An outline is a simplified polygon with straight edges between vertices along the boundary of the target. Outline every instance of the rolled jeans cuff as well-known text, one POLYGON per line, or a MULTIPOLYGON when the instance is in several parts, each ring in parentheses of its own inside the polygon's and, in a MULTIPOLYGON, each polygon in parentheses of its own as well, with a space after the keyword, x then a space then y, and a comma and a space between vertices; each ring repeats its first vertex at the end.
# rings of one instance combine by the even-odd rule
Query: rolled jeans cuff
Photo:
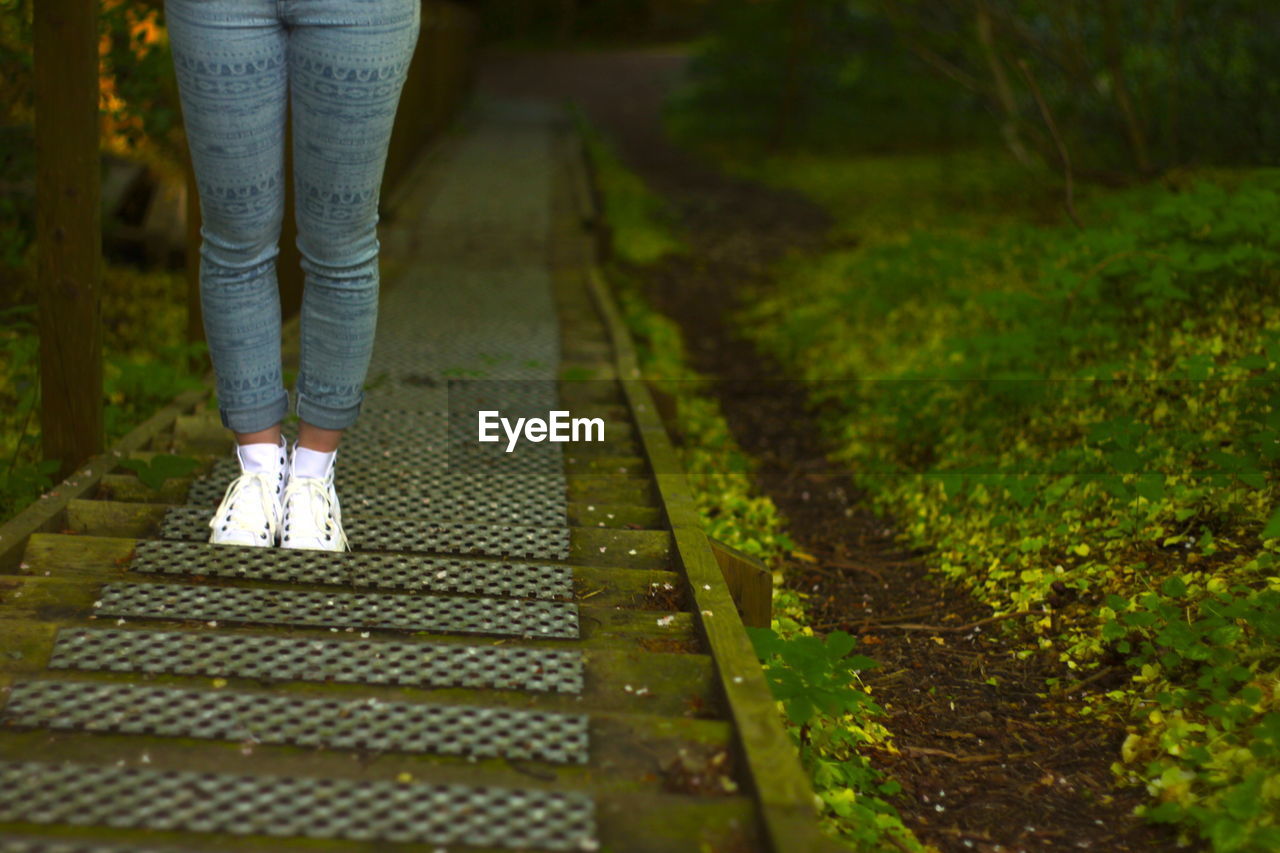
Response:
POLYGON ((282 388, 278 397, 271 402, 253 407, 230 411, 220 405, 220 414, 223 425, 238 433, 250 433, 267 429, 280 423, 288 413, 289 403, 288 393, 282 388))
POLYGON ((363 395, 354 405, 338 408, 317 403, 307 398, 299 391, 297 395, 296 413, 302 421, 319 428, 337 430, 347 429, 355 423, 361 410, 363 395))

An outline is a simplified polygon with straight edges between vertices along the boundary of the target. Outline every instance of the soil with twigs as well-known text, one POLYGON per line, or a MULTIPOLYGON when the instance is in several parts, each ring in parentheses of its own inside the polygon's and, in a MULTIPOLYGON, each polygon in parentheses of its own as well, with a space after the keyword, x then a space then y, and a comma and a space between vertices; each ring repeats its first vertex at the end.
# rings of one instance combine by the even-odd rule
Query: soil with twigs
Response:
MULTIPOLYGON (((785 372, 737 334, 729 319, 744 292, 770 285, 770 265, 789 252, 822 251, 829 220, 823 211, 796 195, 726 177, 666 142, 659 120, 662 97, 679 73, 683 58, 669 51, 491 56, 482 69, 481 87, 496 94, 572 99, 612 138, 629 166, 672 203, 691 245, 689 253, 640 271, 654 305, 680 324, 694 369, 721 380, 715 390, 737 442, 759 462, 758 487, 778 505, 801 554, 784 567, 789 584, 809 595, 811 622, 819 633, 839 629, 857 634, 861 651, 881 663, 866 676, 899 752, 873 752, 873 763, 904 785, 894 804, 920 839, 946 851, 1173 850, 1173 834, 1141 822, 1130 813, 1146 796, 1141 789, 1115 790, 1110 769, 1125 733, 1118 727, 1074 719, 1063 710, 1074 698, 1044 699, 1046 677, 1074 685, 1072 674, 1047 655, 1017 658, 1019 625, 1035 615, 999 620, 965 591, 927 573, 921 554, 902 548, 892 522, 876 516, 847 474, 831 466, 802 382, 785 380, 785 372)), ((1077 687, 1079 691, 1109 690, 1117 684, 1105 677, 1077 687)))

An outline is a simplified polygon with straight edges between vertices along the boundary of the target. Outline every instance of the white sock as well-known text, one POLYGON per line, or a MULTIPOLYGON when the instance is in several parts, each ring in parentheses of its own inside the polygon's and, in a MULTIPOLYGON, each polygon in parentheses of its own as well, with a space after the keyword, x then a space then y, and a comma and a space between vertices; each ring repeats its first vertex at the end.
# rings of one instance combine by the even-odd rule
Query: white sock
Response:
POLYGON ((322 452, 300 447, 295 444, 293 452, 293 467, 292 472, 294 476, 321 478, 327 477, 334 463, 336 456, 336 451, 328 452, 322 452))
POLYGON ((286 447, 282 444, 260 443, 238 445, 237 451, 244 471, 251 473, 271 473, 280 470, 285 459, 286 447))

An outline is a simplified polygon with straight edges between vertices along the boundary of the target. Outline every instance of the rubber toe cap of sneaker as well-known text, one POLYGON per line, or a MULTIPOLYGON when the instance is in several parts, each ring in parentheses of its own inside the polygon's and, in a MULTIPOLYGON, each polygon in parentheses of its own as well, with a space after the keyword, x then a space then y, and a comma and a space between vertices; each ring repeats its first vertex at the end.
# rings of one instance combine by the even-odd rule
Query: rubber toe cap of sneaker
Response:
POLYGON ((229 530, 227 531, 215 531, 208 541, 212 544, 229 544, 246 546, 269 547, 275 544, 271 537, 264 538, 260 536, 256 536, 245 530, 229 530))

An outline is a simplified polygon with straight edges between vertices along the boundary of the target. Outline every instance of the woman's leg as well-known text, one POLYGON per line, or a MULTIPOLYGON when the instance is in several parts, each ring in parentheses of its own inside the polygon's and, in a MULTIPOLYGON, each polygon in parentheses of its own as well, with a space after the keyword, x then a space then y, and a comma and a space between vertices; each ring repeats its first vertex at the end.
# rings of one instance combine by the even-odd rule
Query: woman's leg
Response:
POLYGON ((239 444, 276 444, 289 401, 282 380, 280 349, 280 308, 275 268, 283 209, 283 138, 288 80, 287 32, 277 18, 276 0, 165 0, 165 13, 203 219, 200 270, 200 288, 205 334, 216 375, 220 413, 223 423, 236 433, 239 444))
POLYGON ((347 549, 334 482, 334 460, 341 434, 358 416, 374 339, 379 292, 377 209, 388 144, 400 95, 420 29, 420 0, 312 0, 294 4, 285 0, 283 16, 290 29, 289 66, 292 106, 295 202, 302 267, 305 273, 297 399, 300 429, 284 497, 283 548, 347 549))
POLYGON ((324 452, 335 450, 342 431, 354 422, 360 410, 376 325, 379 284, 377 224, 380 188, 399 97, 417 41, 421 17, 419 0, 311 0, 286 7, 286 22, 290 24, 289 69, 292 96, 293 146, 298 239, 305 279, 301 319, 300 367, 297 384, 297 411, 301 421, 298 446, 324 452))
POLYGON ((202 214, 200 288, 205 332, 214 368, 222 422, 236 433, 241 474, 232 481, 209 523, 212 543, 267 547, 276 544, 282 513, 285 451, 279 442, 279 423, 287 412, 288 397, 282 382, 280 347, 280 309, 275 270, 283 208, 283 137, 287 87, 287 36, 276 16, 275 0, 165 0, 165 14, 202 214))
POLYGON ((328 453, 336 451, 339 444, 344 430, 340 429, 326 429, 315 426, 305 421, 300 421, 298 440, 298 446, 319 452, 328 453))

